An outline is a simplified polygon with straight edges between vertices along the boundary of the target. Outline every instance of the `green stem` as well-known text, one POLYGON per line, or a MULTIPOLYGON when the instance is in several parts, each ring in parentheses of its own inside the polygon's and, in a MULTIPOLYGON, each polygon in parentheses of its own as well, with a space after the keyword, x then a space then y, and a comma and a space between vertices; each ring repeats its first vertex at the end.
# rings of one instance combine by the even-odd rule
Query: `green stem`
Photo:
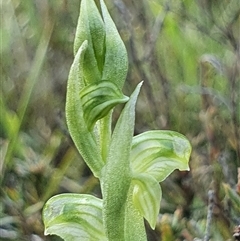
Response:
POLYGON ((106 163, 107 156, 110 143, 111 139, 112 130, 111 126, 112 120, 112 112, 114 111, 110 111, 108 115, 103 118, 99 120, 100 130, 100 145, 102 158, 105 163, 106 163))
POLYGON ((142 216, 135 207, 133 203, 133 185, 131 185, 129 189, 128 196, 126 203, 125 214, 125 239, 123 240, 132 241, 146 241, 147 239, 146 234, 143 217, 142 216))

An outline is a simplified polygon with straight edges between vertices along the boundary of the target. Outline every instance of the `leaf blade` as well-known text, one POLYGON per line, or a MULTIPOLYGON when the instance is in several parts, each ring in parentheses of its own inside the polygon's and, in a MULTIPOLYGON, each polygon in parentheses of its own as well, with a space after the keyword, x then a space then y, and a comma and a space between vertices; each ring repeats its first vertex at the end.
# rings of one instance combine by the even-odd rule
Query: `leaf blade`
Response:
POLYGON ((102 212, 102 200, 95 197, 91 195, 81 194, 61 194, 55 196, 48 200, 44 207, 43 212, 43 219, 45 227, 45 235, 54 234, 59 236, 67 241, 77 241, 80 237, 82 241, 92 240, 107 240, 103 231, 102 212))
POLYGON ((102 185, 103 195, 103 217, 108 238, 112 241, 114 240, 118 241, 120 240, 124 240, 124 228, 125 204, 127 199, 128 191, 131 181, 130 165, 129 160, 130 153, 133 134, 134 129, 135 115, 135 106, 136 102, 140 89, 142 82, 136 88, 129 100, 126 104, 119 118, 113 133, 112 138, 109 149, 109 153, 107 159, 106 165, 103 169, 101 181, 102 185))
POLYGON ((136 241, 147 241, 146 233, 144 224, 144 220, 138 209, 135 206, 133 202, 133 193, 134 185, 131 184, 128 194, 128 198, 126 203, 125 212, 125 239, 123 240, 136 241))
POLYGON ((79 96, 80 90, 84 85, 83 80, 82 68, 80 67, 84 57, 84 54, 87 48, 87 40, 81 46, 78 51, 74 59, 74 61, 71 67, 69 75, 67 87, 66 106, 66 118, 69 131, 72 138, 78 150, 88 165, 95 176, 98 177, 102 168, 104 164, 100 154, 100 151, 95 138, 93 134, 88 129, 83 116, 83 111, 81 103, 80 94, 79 96))

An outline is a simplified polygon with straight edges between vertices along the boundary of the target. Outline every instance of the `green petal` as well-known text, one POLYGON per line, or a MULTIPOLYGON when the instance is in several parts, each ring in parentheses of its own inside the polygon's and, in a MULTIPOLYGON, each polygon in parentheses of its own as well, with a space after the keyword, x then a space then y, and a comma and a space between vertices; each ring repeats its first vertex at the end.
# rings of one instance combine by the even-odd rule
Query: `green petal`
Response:
POLYGON ((101 82, 89 85, 82 89, 80 93, 81 101, 83 107, 84 113, 84 117, 89 129, 92 130, 93 127, 96 121, 106 116, 112 108, 113 108, 118 104, 127 102, 129 98, 128 97, 123 95, 120 89, 113 83, 109 81, 101 81, 101 82))
POLYGON ((54 234, 59 236, 66 241, 75 241, 79 240, 83 241, 96 240, 107 240, 104 233, 102 217, 102 200, 95 197, 91 195, 75 194, 61 194, 50 198, 45 205, 43 211, 43 220, 45 227, 45 235, 50 235, 54 234))
POLYGON ((103 21, 100 13, 94 1, 92 0, 81 0, 80 12, 77 27, 75 40, 74 43, 74 54, 76 54, 79 48, 86 39, 88 42, 88 47, 84 59, 82 66, 84 74, 84 78, 86 82, 86 84, 90 84, 98 81, 101 79, 104 61, 105 55, 105 29, 103 21))
POLYGON ((131 164, 133 172, 138 173, 146 173, 152 175, 158 182, 162 181, 176 169, 183 170, 189 170, 188 164, 191 151, 191 146, 188 140, 182 135, 176 132, 160 130, 154 131, 149 131, 134 137, 133 139, 131 155, 131 164))
POLYGON ((152 229, 155 229, 158 213, 159 213, 161 197, 162 195, 161 189, 159 184, 158 181, 149 175, 145 174, 141 174, 135 177, 134 176, 133 183, 134 187, 133 192, 133 202, 135 206, 139 211, 144 218, 148 221, 152 229))
POLYGON ((125 81, 128 69, 128 57, 126 49, 123 42, 109 13, 103 0, 100 1, 101 5, 102 13, 105 26, 106 34, 105 45, 106 49, 105 54, 105 60, 102 79, 113 80, 114 80, 115 85, 116 83, 120 90, 121 90, 125 81))

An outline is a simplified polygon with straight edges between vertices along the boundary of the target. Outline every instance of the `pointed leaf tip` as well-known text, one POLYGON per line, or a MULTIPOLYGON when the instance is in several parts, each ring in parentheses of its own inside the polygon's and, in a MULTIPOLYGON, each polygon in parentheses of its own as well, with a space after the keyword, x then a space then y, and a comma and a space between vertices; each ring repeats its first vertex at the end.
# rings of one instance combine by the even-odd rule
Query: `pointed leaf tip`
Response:
POLYGON ((102 78, 105 79, 109 79, 109 80, 113 79, 117 80, 115 82, 121 90, 125 81, 128 69, 128 57, 127 52, 125 46, 111 17, 103 0, 100 0, 101 9, 106 31, 105 46, 106 47, 105 54, 105 60, 103 68, 103 74, 102 78))

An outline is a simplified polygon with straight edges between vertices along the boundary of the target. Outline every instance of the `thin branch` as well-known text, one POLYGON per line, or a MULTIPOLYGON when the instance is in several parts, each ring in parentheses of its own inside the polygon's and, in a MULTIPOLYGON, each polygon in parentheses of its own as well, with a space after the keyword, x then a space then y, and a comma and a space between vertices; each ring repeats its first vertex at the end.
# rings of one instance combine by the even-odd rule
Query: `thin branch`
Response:
POLYGON ((212 219, 213 214, 214 202, 214 192, 213 190, 209 190, 208 195, 208 207, 207 220, 205 234, 203 241, 209 241, 210 237, 210 231, 212 219))

